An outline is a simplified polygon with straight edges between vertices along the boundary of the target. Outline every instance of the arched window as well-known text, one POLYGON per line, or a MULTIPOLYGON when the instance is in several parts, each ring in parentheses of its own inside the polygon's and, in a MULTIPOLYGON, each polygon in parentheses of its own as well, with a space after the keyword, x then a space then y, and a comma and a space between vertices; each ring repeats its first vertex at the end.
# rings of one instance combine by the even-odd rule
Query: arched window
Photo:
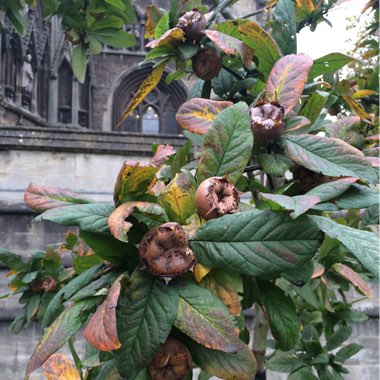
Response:
POLYGON ((78 82, 78 95, 79 99, 78 118, 78 123, 80 126, 88 128, 89 126, 89 116, 90 94, 90 80, 89 69, 88 67, 86 78, 84 83, 83 84, 78 82))
POLYGON ((46 45, 40 66, 40 67, 37 73, 37 111, 40 116, 46 120, 48 119, 49 99, 49 69, 50 63, 49 50, 49 46, 47 43, 46 45))
MULTIPOLYGON (((185 88, 179 81, 175 82, 169 85, 164 82, 168 73, 164 73, 163 77, 157 87, 137 106, 132 115, 127 118, 117 130, 117 131, 146 133, 153 134, 179 134, 180 130, 176 122, 175 117, 176 112, 180 105, 185 101, 187 96, 185 88)), ((147 65, 142 68, 136 68, 123 78, 122 82, 114 92, 113 103, 112 129, 116 130, 115 128, 129 102, 136 93, 144 79, 151 73, 152 69, 151 65, 147 65)))
POLYGON ((10 40, 8 46, 4 46, 2 61, 4 65, 2 69, 2 81, 4 85, 4 92, 5 98, 9 101, 15 102, 16 98, 17 77, 18 65, 17 58, 19 54, 18 43, 17 45, 16 37, 13 35, 10 40))
POLYGON ((58 75, 58 122, 66 124, 70 124, 72 121, 72 97, 73 75, 72 70, 70 65, 65 58, 59 68, 58 75))

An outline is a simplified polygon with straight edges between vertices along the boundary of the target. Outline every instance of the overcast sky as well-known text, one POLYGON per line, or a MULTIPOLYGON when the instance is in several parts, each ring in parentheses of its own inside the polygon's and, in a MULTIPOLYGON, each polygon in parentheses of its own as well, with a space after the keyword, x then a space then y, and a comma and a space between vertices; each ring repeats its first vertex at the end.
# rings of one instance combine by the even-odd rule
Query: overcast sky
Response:
MULTIPOLYGON (((299 34, 297 39, 298 45, 298 53, 305 53, 315 59, 333 52, 337 52, 346 53, 354 45, 346 42, 350 38, 355 42, 355 36, 357 32, 357 28, 347 31, 346 28, 348 24, 347 17, 351 17, 353 16, 358 18, 361 12, 368 0, 349 0, 330 11, 327 18, 333 25, 333 29, 325 22, 319 24, 314 32, 311 32, 308 27, 303 28, 299 34)), ((363 22, 368 12, 359 18, 357 24, 358 25, 363 22)))

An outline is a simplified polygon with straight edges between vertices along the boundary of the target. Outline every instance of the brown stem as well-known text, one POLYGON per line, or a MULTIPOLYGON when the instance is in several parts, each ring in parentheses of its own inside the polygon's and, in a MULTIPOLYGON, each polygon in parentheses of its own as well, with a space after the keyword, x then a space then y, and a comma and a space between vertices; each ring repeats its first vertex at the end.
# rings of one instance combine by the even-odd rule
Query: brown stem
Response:
POLYGON ((265 370, 265 357, 267 341, 267 336, 269 327, 268 322, 263 311, 258 303, 255 303, 254 309, 255 311, 254 327, 253 344, 253 352, 255 356, 257 363, 257 376, 262 377, 265 370))

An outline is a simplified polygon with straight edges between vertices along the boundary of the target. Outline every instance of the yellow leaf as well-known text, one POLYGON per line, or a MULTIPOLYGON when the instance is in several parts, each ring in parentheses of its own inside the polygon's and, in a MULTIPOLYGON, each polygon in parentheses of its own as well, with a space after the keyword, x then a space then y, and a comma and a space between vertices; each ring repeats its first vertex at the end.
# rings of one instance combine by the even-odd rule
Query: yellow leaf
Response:
POLYGON ((352 98, 355 99, 360 99, 369 96, 377 94, 377 92, 372 90, 359 90, 352 94, 352 98))
POLYGON ((42 370, 47 380, 80 380, 80 375, 78 369, 74 365, 65 355, 61 354, 55 354, 48 358, 42 366, 42 370))
POLYGON ((154 68, 151 74, 144 80, 136 94, 132 99, 123 113, 121 119, 117 122, 116 128, 118 128, 124 121, 133 111, 138 105, 156 86, 160 81, 164 72, 168 59, 164 60, 154 68))
POLYGON ((176 27, 165 32, 161 37, 146 44, 146 47, 153 48, 164 46, 165 47, 172 47, 174 48, 179 42, 183 42, 185 41, 184 32, 182 29, 176 27))
POLYGON ((195 190, 194 184, 190 180, 184 173, 180 172, 174 178, 159 195, 159 203, 166 211, 171 219, 172 220, 181 224, 185 224, 187 219, 195 212, 195 206, 194 202, 195 190))
POLYGON ((313 0, 296 0, 296 2, 297 6, 308 13, 309 13, 313 12, 315 8, 314 9, 314 5, 312 1, 313 0))
POLYGON ((193 273, 194 277, 195 278, 197 282, 201 282, 204 277, 211 271, 211 268, 206 267, 199 263, 198 262, 195 266, 193 273))
POLYGON ((144 37, 147 38, 153 37, 155 28, 159 20, 160 20, 164 13, 164 11, 156 6, 157 5, 147 5, 146 10, 146 24, 144 37))
POLYGON ((343 96, 343 98, 348 104, 353 111, 361 118, 371 123, 371 117, 360 104, 351 97, 349 96, 343 96))

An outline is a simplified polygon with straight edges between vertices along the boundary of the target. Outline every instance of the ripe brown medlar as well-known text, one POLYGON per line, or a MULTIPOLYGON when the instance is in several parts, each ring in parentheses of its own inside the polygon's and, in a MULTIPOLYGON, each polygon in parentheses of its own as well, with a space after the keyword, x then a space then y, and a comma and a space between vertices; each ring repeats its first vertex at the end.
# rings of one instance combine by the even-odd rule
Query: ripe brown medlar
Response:
POLYGON ((180 17, 177 24, 177 27, 183 30, 185 34, 186 40, 190 43, 198 42, 201 37, 201 33, 206 27, 206 20, 204 15, 195 8, 194 10, 187 12, 180 17))
POLYGON ((149 365, 149 371, 153 380, 183 380, 190 371, 192 367, 192 358, 190 352, 184 344, 178 340, 170 337, 161 347, 149 365))
POLYGON ((314 172, 302 166, 297 166, 293 171, 293 176, 294 180, 298 181, 302 190, 306 192, 310 191, 313 188, 322 184, 330 182, 336 179, 336 177, 329 176, 314 172))
POLYGON ((42 287, 45 293, 46 292, 53 292, 56 290, 58 283, 53 277, 49 276, 48 276, 44 278, 42 282, 42 287))
POLYGON ((276 102, 272 102, 268 103, 265 102, 257 105, 250 109, 251 126, 254 137, 254 141, 256 144, 263 145, 278 138, 283 134, 284 130, 284 108, 280 104, 276 102))
POLYGON ((195 254, 188 246, 188 240, 185 233, 180 224, 172 222, 166 223, 154 228, 146 233, 141 240, 139 248, 139 255, 142 268, 146 270, 154 276, 157 276, 165 280, 166 283, 170 282, 173 278, 181 275, 189 271, 192 271, 197 261, 195 254))
POLYGON ((240 193, 225 177, 211 177, 201 183, 196 191, 195 198, 195 203, 198 211, 202 218, 208 220, 220 217, 225 214, 234 213, 237 209, 240 197, 240 193))
POLYGON ((203 80, 210 80, 217 76, 222 67, 222 61, 221 57, 218 53, 214 48, 209 47, 201 50, 192 58, 192 68, 195 73, 197 77, 203 80))

